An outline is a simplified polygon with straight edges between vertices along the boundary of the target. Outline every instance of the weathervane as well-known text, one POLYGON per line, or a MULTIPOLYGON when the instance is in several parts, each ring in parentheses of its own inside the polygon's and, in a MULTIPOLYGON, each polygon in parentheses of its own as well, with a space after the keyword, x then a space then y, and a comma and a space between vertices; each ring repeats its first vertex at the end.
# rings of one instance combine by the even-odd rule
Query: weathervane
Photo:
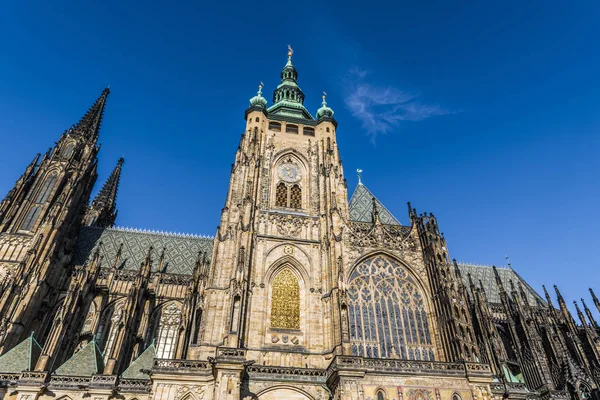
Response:
POLYGON ((291 45, 288 44, 288 57, 291 58, 293 54, 293 50, 291 46, 291 45))
POLYGON ((362 185, 361 179, 361 175, 363 171, 362 169, 357 169, 356 172, 357 172, 358 180, 358 184, 361 185, 362 185))
POLYGON ((507 257, 505 257, 507 261, 508 266, 511 270, 512 268, 512 266, 508 255, 505 256, 507 257))
POLYGON ((324 102, 327 96, 327 93, 325 91, 321 92, 323 93, 322 98, 324 102))

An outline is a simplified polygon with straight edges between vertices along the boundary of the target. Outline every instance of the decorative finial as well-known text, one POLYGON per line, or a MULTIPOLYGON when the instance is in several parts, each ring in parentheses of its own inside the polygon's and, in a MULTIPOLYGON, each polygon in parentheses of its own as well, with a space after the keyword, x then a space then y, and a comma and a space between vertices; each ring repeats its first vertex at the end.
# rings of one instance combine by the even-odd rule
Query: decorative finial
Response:
POLYGON ((322 98, 324 102, 325 102, 327 95, 328 94, 324 91, 321 93, 323 93, 322 98))
POLYGON ((288 58, 290 58, 290 60, 293 54, 293 50, 291 46, 291 45, 288 44, 288 58))
POLYGON ((362 186, 361 175, 363 171, 362 169, 357 169, 356 172, 357 172, 358 180, 358 184, 362 186))
POLYGON ((512 266, 508 255, 506 255, 505 258, 507 260, 507 264, 510 269, 512 269, 512 266))

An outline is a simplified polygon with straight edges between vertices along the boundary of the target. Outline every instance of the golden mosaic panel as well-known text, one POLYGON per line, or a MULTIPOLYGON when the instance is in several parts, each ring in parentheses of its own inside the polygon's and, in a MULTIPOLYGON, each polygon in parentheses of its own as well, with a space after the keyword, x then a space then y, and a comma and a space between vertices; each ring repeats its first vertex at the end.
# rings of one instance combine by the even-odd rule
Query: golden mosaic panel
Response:
POLYGON ((300 329, 300 290, 298 281, 290 269, 286 268, 277 274, 273 281, 272 288, 271 317, 271 327, 285 329, 300 329))

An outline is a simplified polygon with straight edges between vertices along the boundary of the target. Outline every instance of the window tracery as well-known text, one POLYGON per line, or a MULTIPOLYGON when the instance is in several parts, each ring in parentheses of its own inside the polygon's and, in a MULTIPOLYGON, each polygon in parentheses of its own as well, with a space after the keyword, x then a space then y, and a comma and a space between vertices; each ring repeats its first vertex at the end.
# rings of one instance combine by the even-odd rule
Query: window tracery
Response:
POLYGON ((178 332, 181 321, 181 311, 176 303, 171 303, 162 309, 159 325, 156 352, 156 358, 173 358, 176 349, 178 332))
POLYGON ((22 230, 31 230, 34 226, 38 219, 40 215, 42 210, 42 206, 49 198, 58 179, 58 175, 55 171, 47 177, 43 184, 41 188, 35 197, 33 204, 22 223, 19 229, 22 230))
POLYGON ((297 278, 289 268, 285 268, 277 274, 273 280, 272 287, 271 314, 271 327, 274 328, 300 330, 300 288, 297 278))
POLYGON ((286 207, 287 203, 287 186, 282 182, 281 182, 277 185, 276 190, 276 206, 281 207, 286 207))
POLYGON ((352 347, 352 354, 367 357, 383 358, 396 356, 402 359, 434 361, 435 357, 427 313, 421 290, 411 275, 403 266, 391 259, 382 255, 378 255, 362 262, 352 273, 348 287, 350 328, 352 347))
POLYGON ((301 208, 302 198, 302 193, 301 189, 299 185, 295 184, 290 189, 290 205, 289 203, 290 208, 298 209, 301 208))
POLYGON ((289 157, 275 168, 276 170, 278 181, 275 192, 275 206, 296 209, 302 208, 302 191, 301 182, 304 176, 302 169, 296 161, 290 157, 289 157))

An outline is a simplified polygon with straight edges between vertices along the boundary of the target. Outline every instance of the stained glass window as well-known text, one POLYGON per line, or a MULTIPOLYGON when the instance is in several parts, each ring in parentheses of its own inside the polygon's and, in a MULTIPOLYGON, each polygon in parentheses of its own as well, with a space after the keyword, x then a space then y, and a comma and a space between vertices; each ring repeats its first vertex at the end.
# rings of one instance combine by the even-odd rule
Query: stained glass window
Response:
POLYGON ((287 196, 288 192, 287 187, 284 182, 281 182, 277 185, 276 190, 276 206, 281 207, 286 207, 287 205, 287 196))
POLYGON ((57 179, 57 173, 53 173, 49 176, 48 176, 36 198, 34 203, 41 204, 47 201, 56 183, 57 179))
POLYGON ((350 331, 353 355, 382 358, 397 357, 403 359, 434 360, 434 350, 428 323, 428 317, 421 290, 414 279, 404 267, 388 257, 379 255, 363 261, 353 272, 348 286, 350 331))
POLYGON ((289 268, 285 268, 279 272, 273 280, 272 289, 271 312, 271 327, 285 329, 300 329, 300 290, 298 280, 289 268))
POLYGON ((301 188, 297 185, 293 185, 290 190, 290 207, 293 208, 297 209, 301 208, 302 198, 302 193, 301 188))
POLYGON ((171 303, 164 307, 161 311, 158 333, 156 351, 156 358, 173 358, 176 349, 178 332, 181 321, 181 311, 176 303, 171 303))
POLYGON ((39 205, 34 205, 30 210, 26 217, 23 221, 20 228, 22 230, 31 230, 33 227, 41 211, 41 206, 39 205))

